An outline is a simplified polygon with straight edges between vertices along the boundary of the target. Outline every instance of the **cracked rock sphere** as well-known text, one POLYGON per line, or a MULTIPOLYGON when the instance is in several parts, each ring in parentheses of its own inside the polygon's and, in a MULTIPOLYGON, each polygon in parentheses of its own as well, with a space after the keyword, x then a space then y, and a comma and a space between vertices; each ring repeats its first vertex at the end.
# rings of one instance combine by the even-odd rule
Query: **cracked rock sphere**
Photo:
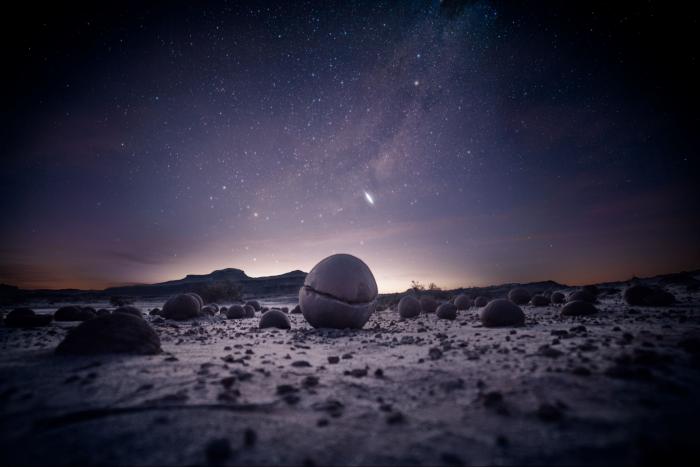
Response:
POLYGON ((319 262, 307 275, 304 284, 299 293, 299 301, 302 313, 306 320, 315 328, 335 328, 340 329, 349 328, 358 329, 362 328, 376 308, 376 299, 378 292, 377 285, 373 275, 368 266, 361 260, 351 255, 345 254, 337 254, 328 257, 319 262))

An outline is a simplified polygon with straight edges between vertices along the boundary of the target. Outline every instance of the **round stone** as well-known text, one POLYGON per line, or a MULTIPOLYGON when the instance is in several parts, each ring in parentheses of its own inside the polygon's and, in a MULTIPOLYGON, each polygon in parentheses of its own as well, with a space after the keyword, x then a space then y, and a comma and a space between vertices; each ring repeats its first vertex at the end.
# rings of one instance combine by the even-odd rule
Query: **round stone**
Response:
POLYGON ((243 306, 236 304, 229 306, 226 311, 226 315, 228 319, 242 319, 246 317, 245 311, 243 306))
POLYGON ((92 319, 96 317, 96 313, 91 310, 87 309, 77 306, 65 306, 58 309, 54 314, 53 319, 57 321, 84 321, 92 319))
POLYGON ((259 325, 260 328, 267 328, 290 329, 291 325, 290 321, 287 315, 280 310, 272 309, 262 314, 259 325))
POLYGON ((483 307, 487 305, 489 301, 489 300, 487 297, 483 296, 479 296, 475 299, 474 304, 477 307, 483 307))
POLYGON ((454 301, 454 305, 456 306, 457 310, 465 310, 469 309, 472 305, 472 300, 467 295, 461 294, 456 297, 454 301))
POLYGON ((550 298, 552 303, 556 304, 560 304, 564 302, 565 300, 565 295, 561 292, 553 292, 550 298))
POLYGON ((596 296, 588 290, 582 289, 571 292, 568 296, 566 300, 568 302, 579 301, 583 301, 593 303, 596 301, 596 296))
POLYGON ((190 292, 185 294, 191 296, 199 303, 200 309, 204 306, 204 301, 202 297, 198 294, 193 292, 190 292))
POLYGON ((398 305, 398 309, 399 315, 403 318, 412 318, 416 317, 420 314, 421 310, 421 306, 419 301, 413 296, 408 295, 401 298, 398 305))
POLYGON ((88 355, 115 353, 124 353, 148 355, 161 352, 159 337, 153 329, 145 320, 126 313, 113 313, 84 322, 68 333, 68 334, 55 350, 57 354, 88 355))
POLYGON ((454 304, 448 303, 442 303, 437 309, 436 313, 438 318, 441 319, 453 320, 456 319, 457 313, 457 308, 454 304))
POLYGON ((131 306, 124 306, 118 308, 114 310, 114 313, 125 313, 142 318, 143 316, 141 310, 135 307, 131 306))
POLYGON ((525 316, 521 308, 510 300, 504 299, 496 299, 491 301, 481 310, 480 317, 482 324, 487 327, 512 326, 520 326, 524 324, 525 316))
POLYGON ((37 315, 32 309, 24 307, 19 308, 15 308, 6 315, 4 319, 5 326, 10 327, 37 327, 49 325, 53 319, 53 315, 37 315))
POLYGON ((673 304, 676 300, 672 294, 661 288, 657 287, 652 287, 638 284, 627 287, 623 292, 623 298, 627 304, 635 306, 668 306, 673 304))
POLYGON ((255 310, 253 306, 247 304, 243 306, 244 312, 244 317, 247 318, 254 318, 255 316, 255 310))
POLYGON ((425 296, 420 298, 420 302, 421 308, 424 313, 435 313, 439 305, 437 301, 433 297, 429 296, 425 296))
POLYGON ((358 329, 362 328, 376 308, 376 299, 378 292, 377 285, 373 275, 368 266, 357 257, 347 254, 335 254, 324 259, 314 266, 305 279, 304 284, 299 293, 299 302, 301 310, 306 320, 315 328, 351 328, 358 329))
POLYGON ((249 305, 253 307, 255 311, 259 311, 261 310, 261 306, 259 302, 255 300, 251 300, 246 302, 246 305, 249 305))
POLYGON ((591 303, 586 301, 580 300, 575 300, 577 301, 572 301, 563 306, 561 310, 561 316, 578 316, 589 315, 594 314, 598 312, 597 308, 591 303))
POLYGON ((191 294, 181 294, 170 298, 164 305, 161 314, 165 319, 180 320, 186 320, 199 316, 201 311, 199 302, 191 294))
POLYGON ((508 295, 508 299, 514 303, 520 305, 526 304, 530 301, 531 295, 526 289, 522 288, 514 288, 509 291, 508 295))
POLYGON ((548 306, 550 303, 550 298, 546 296, 542 295, 535 295, 531 298, 530 302, 532 306, 539 307, 548 306))

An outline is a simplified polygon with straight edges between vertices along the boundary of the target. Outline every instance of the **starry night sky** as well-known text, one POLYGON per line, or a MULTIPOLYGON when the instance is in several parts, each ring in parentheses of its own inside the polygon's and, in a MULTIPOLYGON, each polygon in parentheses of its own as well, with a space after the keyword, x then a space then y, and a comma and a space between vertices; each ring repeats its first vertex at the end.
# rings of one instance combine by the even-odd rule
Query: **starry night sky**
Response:
POLYGON ((109 285, 167 280, 237 266, 253 277, 309 268, 335 251, 356 254, 372 268, 382 292, 406 289, 413 280, 450 287, 548 279, 575 284, 699 268, 697 62, 697 16, 649 2, 469 2, 449 1, 285 2, 164 3, 146 7, 135 1, 88 7, 27 7, 10 19, 20 32, 3 31, 5 67, 1 192, 4 222, 0 235, 0 281, 28 288, 101 288, 109 285))

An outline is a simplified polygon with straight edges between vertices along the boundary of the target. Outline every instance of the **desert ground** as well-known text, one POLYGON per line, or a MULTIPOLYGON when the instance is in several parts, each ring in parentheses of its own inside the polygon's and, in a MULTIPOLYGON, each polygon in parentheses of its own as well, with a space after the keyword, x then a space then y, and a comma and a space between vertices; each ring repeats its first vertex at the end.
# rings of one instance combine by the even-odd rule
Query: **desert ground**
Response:
POLYGON ((681 287, 670 287, 679 303, 662 307, 632 307, 623 302, 619 292, 600 295, 595 316, 561 317, 559 306, 522 306, 527 320, 521 327, 486 328, 481 325, 478 307, 459 312, 456 320, 441 320, 433 313, 402 321, 393 305, 374 313, 362 330, 313 329, 300 314, 290 314, 291 330, 259 329, 260 312, 252 319, 229 319, 219 315, 178 322, 151 315, 144 317, 160 336, 163 352, 157 355, 62 356, 53 352, 69 330, 80 323, 55 322, 45 327, 23 329, 0 326, 0 464, 253 465, 394 465, 631 464, 667 462, 697 455, 700 373, 700 294, 681 287))

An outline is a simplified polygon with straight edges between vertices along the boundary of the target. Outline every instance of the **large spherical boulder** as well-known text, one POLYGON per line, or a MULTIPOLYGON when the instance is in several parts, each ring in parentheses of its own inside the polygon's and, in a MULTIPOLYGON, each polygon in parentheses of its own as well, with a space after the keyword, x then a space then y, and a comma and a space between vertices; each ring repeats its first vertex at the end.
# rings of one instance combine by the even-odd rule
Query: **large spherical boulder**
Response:
POLYGON ((596 301, 596 295, 585 289, 580 289, 572 292, 567 296, 566 301, 568 302, 579 301, 583 301, 593 303, 596 301))
POLYGON ((199 316, 201 311, 199 303, 192 295, 186 294, 181 294, 170 298, 164 305, 161 314, 165 319, 180 320, 185 320, 197 317, 199 316))
POLYGON ((71 331, 58 346, 56 350, 57 354, 88 355, 115 353, 124 353, 148 355, 156 354, 161 351, 159 338, 151 326, 143 319, 127 313, 113 313, 84 322, 71 331))
POLYGON ((378 292, 376 281, 368 266, 357 257, 347 254, 337 254, 325 258, 314 267, 305 278, 304 284, 299 293, 299 302, 302 313, 307 321, 315 328, 351 328, 358 329, 362 328, 376 308, 376 299, 378 292))
POLYGON ((535 295, 531 298, 530 303, 531 305, 536 307, 540 307, 547 306, 550 304, 550 298, 546 296, 542 295, 535 295))
POLYGON ((228 319, 241 319, 246 318, 246 313, 243 306, 236 304, 229 306, 225 313, 228 319))
POLYGON ((114 310, 114 313, 123 313, 130 314, 137 317, 142 318, 143 316, 141 310, 135 307, 131 306, 124 306, 118 308, 114 310))
POLYGON ((623 292, 623 298, 627 304, 635 306, 667 306, 676 302, 675 298, 672 294, 661 288, 657 287, 653 287, 637 284, 626 288, 623 292))
POLYGON ((290 329, 291 325, 290 321, 287 315, 280 310, 272 309, 262 314, 259 325, 260 328, 267 328, 290 329))
POLYGON ((429 296, 425 296, 420 298, 420 302, 421 308, 423 313, 435 313, 439 305, 439 304, 433 297, 429 296))
POLYGON ((566 303, 561 310, 561 316, 581 316, 594 314, 598 312, 597 308, 591 303, 586 301, 581 300, 577 300, 566 303))
POLYGON ((250 300, 245 303, 245 304, 253 307, 255 311, 259 311, 261 310, 261 306, 259 302, 256 300, 250 300))
POLYGON ((489 302, 489 298, 488 298, 484 296, 479 296, 475 299, 474 304, 477 307, 482 307, 486 306, 489 302))
POLYGON ((92 319, 96 317, 96 313, 91 310, 83 308, 79 306, 65 306, 59 308, 54 314, 53 318, 57 321, 84 321, 92 319))
POLYGON ((398 305, 398 309, 399 315, 403 318, 412 318, 416 317, 420 314, 421 310, 421 306, 419 301, 413 296, 408 295, 401 298, 398 305))
POLYGON ((188 292, 190 293, 185 294, 191 296, 199 303, 200 309, 204 306, 204 301, 202 297, 198 294, 193 292, 188 292))
POLYGON ((454 301, 454 305, 456 306, 457 310, 465 310, 469 309, 472 305, 472 300, 467 295, 461 294, 456 297, 454 301))
POLYGON ((524 324, 525 316, 521 308, 512 301, 505 299, 496 299, 489 302, 480 312, 480 318, 483 325, 487 327, 512 326, 520 326, 524 324))
POLYGON ((560 304, 564 302, 565 300, 565 295, 561 292, 553 292, 550 298, 552 303, 556 304, 560 304))
POLYGON ((457 313, 457 308, 454 304, 448 303, 443 303, 438 307, 436 312, 438 319, 443 319, 452 320, 456 319, 457 313))
POLYGON ((527 289, 521 288, 514 288, 509 291, 508 295, 508 299, 514 303, 518 305, 522 305, 527 304, 530 300, 531 296, 527 289))
POLYGON ((32 309, 23 307, 21 308, 16 308, 8 313, 4 318, 4 322, 7 327, 34 327, 45 326, 51 323, 53 316, 51 315, 37 315, 32 309))

